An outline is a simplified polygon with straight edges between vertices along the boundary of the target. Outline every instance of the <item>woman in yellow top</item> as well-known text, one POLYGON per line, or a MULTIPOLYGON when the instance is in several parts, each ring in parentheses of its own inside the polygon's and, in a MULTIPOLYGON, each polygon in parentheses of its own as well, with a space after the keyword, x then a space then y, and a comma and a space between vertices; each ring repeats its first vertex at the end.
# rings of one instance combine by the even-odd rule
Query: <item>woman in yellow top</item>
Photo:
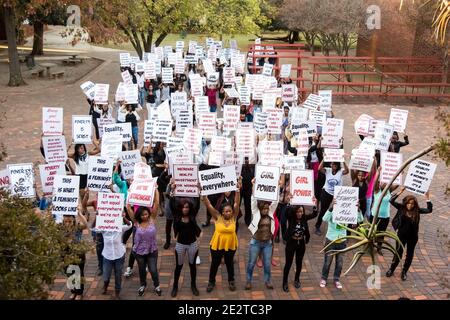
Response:
POLYGON ((206 291, 211 292, 215 285, 215 279, 220 263, 224 257, 228 275, 229 290, 234 291, 236 290, 234 278, 234 256, 237 250, 238 242, 236 231, 236 219, 239 213, 240 203, 240 182, 235 193, 233 206, 226 204, 222 207, 220 212, 213 207, 207 197, 203 195, 202 199, 207 209, 215 220, 215 231, 210 243, 210 248, 212 260, 210 270, 208 286, 206 291))

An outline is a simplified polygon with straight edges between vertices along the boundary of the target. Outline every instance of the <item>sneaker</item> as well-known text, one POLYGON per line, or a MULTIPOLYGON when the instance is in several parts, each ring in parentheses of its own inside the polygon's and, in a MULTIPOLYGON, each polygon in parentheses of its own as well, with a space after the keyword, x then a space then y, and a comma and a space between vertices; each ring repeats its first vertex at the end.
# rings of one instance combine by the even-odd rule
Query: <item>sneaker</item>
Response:
POLYGON ((103 272, 102 269, 98 269, 96 275, 98 276, 102 276, 103 272))
POLYGON ((294 284, 295 288, 298 288, 296 289, 300 288, 301 285, 299 280, 295 280, 294 284))
POLYGON ((272 262, 272 266, 276 267, 279 266, 279 262, 278 262, 274 259, 272 259, 271 264, 272 262))
POLYGON ((141 286, 138 290, 138 294, 139 296, 143 296, 145 291, 146 286, 145 288, 145 286, 141 286))
POLYGON ((341 283, 339 281, 335 281, 334 283, 336 288, 340 290, 342 290, 342 288, 343 288, 341 283))
POLYGON ((265 285, 267 289, 274 289, 273 285, 269 282, 266 282, 265 285))
POLYGON ((261 259, 258 258, 257 262, 257 266, 260 268, 264 267, 263 266, 263 263, 261 259))
POLYGON ((251 282, 247 282, 245 286, 245 290, 251 290, 252 287, 251 282))
POLYGON ((320 282, 319 286, 322 288, 325 288, 327 284, 326 280, 323 280, 323 278, 320 282))
POLYGON ((320 231, 320 226, 319 228, 317 227, 316 226, 315 233, 316 235, 321 236, 322 234, 321 229, 320 231))
POLYGON ((231 291, 235 291, 236 289, 235 282, 233 281, 229 281, 229 290, 231 291))
POLYGON ((394 271, 392 269, 388 269, 388 271, 386 273, 386 277, 391 277, 392 276, 394 271))
POLYGON ((159 286, 155 288, 154 291, 158 296, 161 296, 162 295, 162 291, 159 286))
POLYGON ((200 265, 201 263, 200 257, 198 256, 197 255, 196 261, 196 265, 200 265))
POLYGON ((191 289, 194 296, 199 296, 199 291, 196 286, 191 286, 191 289))
POLYGON ((284 283, 282 287, 284 292, 289 292, 288 284, 286 283, 284 283))
POLYGON ((166 242, 163 247, 165 250, 169 249, 170 247, 170 243, 168 242, 166 242))
POLYGON ((208 284, 206 290, 208 293, 212 292, 214 288, 215 284, 211 282, 208 282, 208 284))
POLYGON ((173 287, 172 291, 171 292, 171 297, 176 297, 177 296, 178 288, 179 287, 173 287))
POLYGON ((133 273, 133 272, 132 268, 128 267, 127 268, 124 274, 124 275, 126 278, 131 277, 131 276, 133 273))

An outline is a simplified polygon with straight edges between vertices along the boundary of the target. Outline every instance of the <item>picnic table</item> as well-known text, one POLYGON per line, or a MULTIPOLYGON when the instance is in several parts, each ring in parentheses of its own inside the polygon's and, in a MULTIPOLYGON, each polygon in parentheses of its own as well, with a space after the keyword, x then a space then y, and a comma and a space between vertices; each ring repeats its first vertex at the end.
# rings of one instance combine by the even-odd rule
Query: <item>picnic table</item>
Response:
POLYGON ((41 63, 40 66, 46 68, 47 76, 50 78, 51 77, 50 70, 52 67, 55 67, 58 66, 54 63, 41 63))
POLYGON ((68 64, 74 64, 74 65, 78 63, 82 63, 83 62, 83 58, 79 57, 78 58, 78 54, 71 54, 69 58, 62 60, 63 63, 68 64))

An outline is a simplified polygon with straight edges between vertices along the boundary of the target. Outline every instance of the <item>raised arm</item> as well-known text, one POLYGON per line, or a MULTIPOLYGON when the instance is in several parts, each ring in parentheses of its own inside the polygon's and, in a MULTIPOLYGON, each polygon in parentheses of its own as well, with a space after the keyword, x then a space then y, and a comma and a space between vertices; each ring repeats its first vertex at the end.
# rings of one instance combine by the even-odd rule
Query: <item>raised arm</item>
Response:
POLYGON ((319 166, 318 170, 324 174, 326 173, 326 171, 324 167, 324 160, 322 160, 319 166))
POLYGON ((349 169, 345 161, 343 163, 344 169, 342 173, 342 175, 347 175, 349 173, 349 169))
POLYGON ((215 220, 217 221, 218 217, 220 216, 220 212, 213 207, 210 202, 207 196, 202 196, 201 198, 206 207, 208 211, 215 220))
POLYGON ((240 204, 241 196, 240 191, 242 187, 242 177, 239 177, 239 181, 237 186, 237 190, 235 192, 235 197, 234 202, 233 211, 235 218, 239 215, 240 208, 240 204))
POLYGON ((430 195, 429 190, 425 195, 427 202, 427 208, 419 208, 419 214, 427 214, 432 213, 433 206, 430 197, 430 195))
POLYGON ((402 204, 396 201, 397 198, 404 192, 405 188, 404 185, 397 194, 392 195, 390 201, 391 205, 392 205, 398 210, 402 208, 402 204))

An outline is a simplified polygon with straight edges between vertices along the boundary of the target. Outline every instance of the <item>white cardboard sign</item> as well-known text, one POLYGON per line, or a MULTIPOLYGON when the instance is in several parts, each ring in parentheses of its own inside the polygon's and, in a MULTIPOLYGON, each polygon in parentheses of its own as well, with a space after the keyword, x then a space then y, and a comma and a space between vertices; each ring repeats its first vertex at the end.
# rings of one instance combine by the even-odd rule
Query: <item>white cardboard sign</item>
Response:
POLYGON ((323 139, 320 145, 325 148, 334 148, 336 149, 340 147, 340 141, 343 137, 344 119, 339 119, 331 118, 327 119, 325 125, 323 129, 323 139))
MULTIPOLYGON (((403 157, 401 153, 385 152, 381 152, 380 159, 382 170, 381 169, 380 183, 388 183, 400 167, 402 165, 403 157)), ((402 174, 400 174, 393 183, 397 185, 401 185, 402 178, 402 174)))
POLYGON ((52 214, 59 215, 77 215, 79 196, 79 181, 80 177, 76 176, 56 175, 54 178, 54 183, 52 203, 52 214))
POLYGON ((406 176, 404 186, 405 184, 406 189, 417 194, 424 195, 428 190, 432 181, 437 166, 436 164, 419 159, 415 159, 410 165, 406 176))
POLYGON ((80 85, 80 87, 87 98, 92 99, 90 100, 94 99, 95 93, 95 83, 94 83, 91 81, 86 81, 80 85))
POLYGON ((171 136, 172 129, 172 125, 173 121, 172 120, 162 119, 156 119, 153 130, 153 140, 151 141, 158 142, 167 142, 168 137, 171 136))
POLYGON ((42 118, 42 132, 44 136, 57 135, 62 135, 63 131, 63 108, 59 108, 43 107, 42 110, 43 113, 42 118))
POLYGON ((132 179, 134 175, 134 168, 136 163, 142 162, 141 156, 139 150, 134 150, 130 151, 125 151, 120 153, 120 157, 121 163, 122 174, 125 179, 132 179))
POLYGON ((103 133, 106 137, 106 135, 111 135, 120 134, 122 137, 122 141, 125 142, 131 141, 132 133, 131 127, 131 123, 129 122, 125 122, 127 123, 117 123, 105 125, 103 128, 103 133))
POLYGON ((0 170, 0 189, 9 189, 10 187, 10 181, 9 176, 8 169, 2 169, 4 170, 0 170))
POLYGON ((224 167, 201 171, 198 172, 199 182, 201 186, 201 195, 208 195, 221 193, 229 191, 235 191, 237 186, 237 181, 235 167, 233 166, 224 167))
POLYGON ((94 98, 96 104, 106 104, 108 103, 109 89, 110 84, 102 84, 98 83, 95 85, 95 89, 94 98))
POLYGON ((52 194, 53 191, 54 179, 56 175, 65 175, 65 165, 62 163, 50 163, 52 164, 47 164, 39 165, 39 169, 40 173, 42 190, 44 196, 48 196, 52 194))
POLYGON ((87 187, 91 191, 105 192, 105 191, 109 190, 109 186, 112 182, 113 164, 113 159, 104 157, 90 156, 88 162, 88 182, 87 187))
POLYGON ((280 74, 280 78, 289 78, 290 76, 292 65, 290 64, 282 64, 281 67, 280 74))
POLYGON ((73 115, 72 118, 72 134, 73 142, 76 144, 80 143, 85 144, 90 144, 92 141, 92 120, 91 116, 77 116, 73 115))
POLYGON ((388 124, 384 123, 386 124, 380 124, 376 127, 375 132, 375 137, 374 137, 378 142, 377 150, 387 151, 389 147, 391 138, 394 130, 394 128, 392 125, 388 124))
POLYGON ((105 135, 102 140, 101 149, 101 156, 104 157, 110 158, 114 160, 118 159, 119 156, 122 151, 122 136, 119 134, 112 134, 110 135, 105 135))
POLYGON ((400 133, 404 133, 406 128, 408 115, 408 111, 406 110, 391 108, 391 111, 389 119, 389 124, 390 124, 394 127, 394 131, 396 131, 400 133))
POLYGON ((122 228, 123 219, 122 215, 124 204, 124 195, 121 193, 107 193, 99 192, 98 195, 96 223, 96 229, 100 231, 121 232, 122 228))
POLYGON ((127 203, 130 204, 142 206, 149 207, 149 208, 153 206, 157 178, 149 178, 143 179, 134 180, 129 189, 127 199, 127 203))
POLYGON ((344 224, 357 224, 358 214, 358 210, 357 206, 359 199, 359 188, 355 187, 348 187, 336 186, 334 193, 334 199, 336 200, 336 204, 333 209, 332 218, 333 223, 344 224))
POLYGON ((66 145, 65 136, 46 136, 42 137, 45 157, 47 163, 65 163, 67 159, 67 149, 66 145))
POLYGON ((173 169, 173 173, 174 181, 176 186, 174 192, 174 196, 185 197, 198 197, 199 193, 198 186, 198 165, 174 164, 173 169))
POLYGON ((15 164, 7 165, 8 173, 10 184, 10 190, 12 195, 18 195, 22 198, 31 198, 35 197, 34 180, 33 165, 30 163, 25 163, 21 164, 15 164))
POLYGON ((323 161, 326 162, 345 162, 344 155, 344 149, 333 149, 325 148, 324 151, 324 156, 323 161))
POLYGON ((255 172, 254 197, 259 200, 278 201, 279 189, 280 167, 256 165, 255 172))
POLYGON ((292 196, 290 203, 294 205, 314 205, 314 176, 312 170, 307 170, 301 171, 293 170, 291 173, 290 183, 291 182, 290 188, 292 196))

